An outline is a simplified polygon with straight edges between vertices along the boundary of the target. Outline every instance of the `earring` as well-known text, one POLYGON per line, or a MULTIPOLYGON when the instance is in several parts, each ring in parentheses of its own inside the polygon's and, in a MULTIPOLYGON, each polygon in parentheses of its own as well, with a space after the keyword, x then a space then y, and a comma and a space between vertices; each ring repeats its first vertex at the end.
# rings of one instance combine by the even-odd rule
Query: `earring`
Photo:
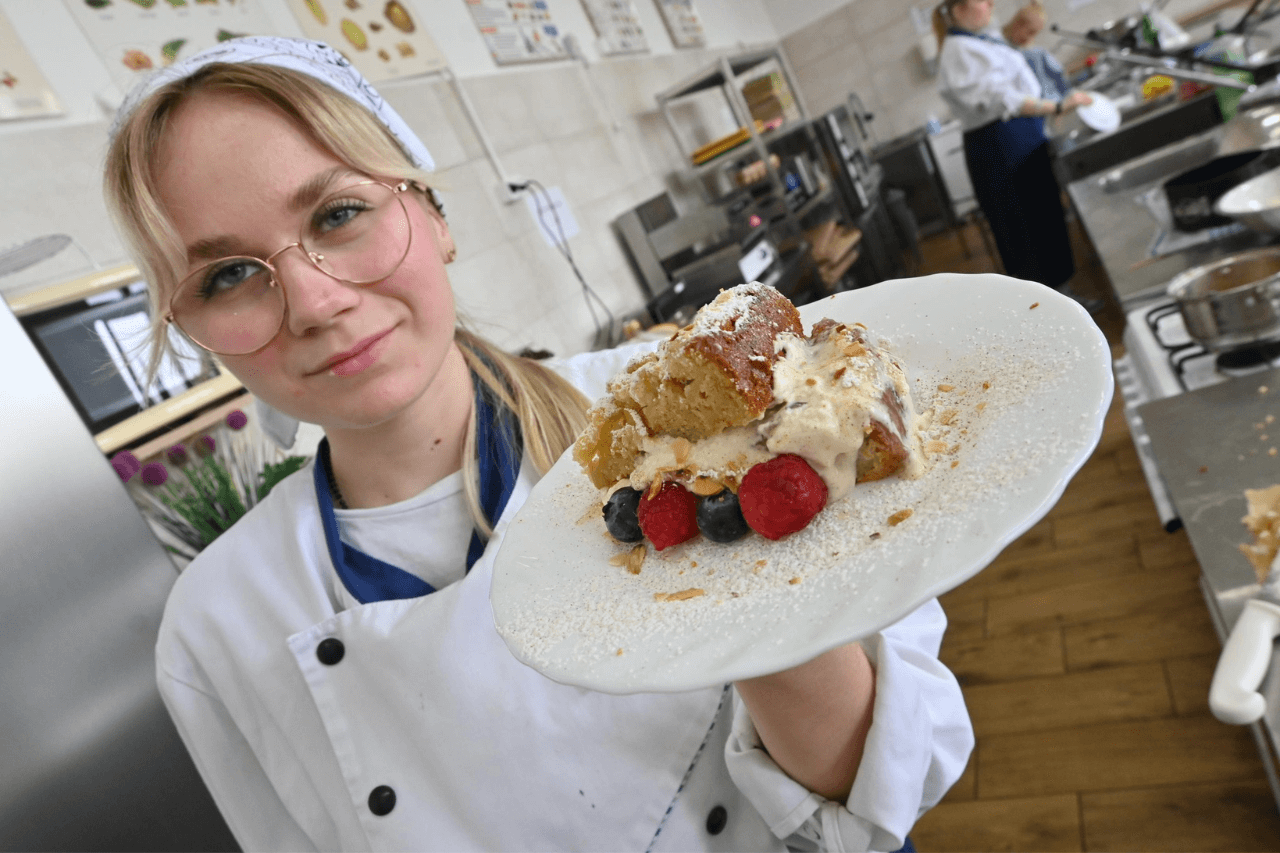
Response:
POLYGON ((446 263, 450 263, 454 261, 456 257, 456 248, 450 248, 446 256, 446 263))

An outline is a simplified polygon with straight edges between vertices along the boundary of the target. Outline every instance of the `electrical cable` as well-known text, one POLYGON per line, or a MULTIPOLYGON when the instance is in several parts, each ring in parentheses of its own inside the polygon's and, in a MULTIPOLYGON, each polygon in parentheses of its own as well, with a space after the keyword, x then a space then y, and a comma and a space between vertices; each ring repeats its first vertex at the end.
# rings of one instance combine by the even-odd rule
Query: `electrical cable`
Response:
POLYGON ((520 183, 508 183, 509 190, 516 192, 527 189, 532 193, 538 219, 546 234, 551 237, 553 244, 570 266, 582 289, 584 298, 595 328, 595 335, 593 339, 593 349, 600 349, 609 345, 611 333, 616 324, 616 318, 607 305, 588 284, 576 264, 554 202, 546 188, 533 178, 520 183), (593 298, 608 319, 608 324, 603 326, 592 303, 593 298), (554 222, 554 232, 545 215, 548 209, 554 222))

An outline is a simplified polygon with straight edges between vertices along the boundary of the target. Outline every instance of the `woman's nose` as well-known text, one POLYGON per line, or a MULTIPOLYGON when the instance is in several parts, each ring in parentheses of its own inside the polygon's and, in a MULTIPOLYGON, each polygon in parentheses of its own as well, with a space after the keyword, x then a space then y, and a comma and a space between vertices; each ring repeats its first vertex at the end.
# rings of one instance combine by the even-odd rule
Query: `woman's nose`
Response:
POLYGON ((287 251, 274 260, 279 285, 284 289, 287 315, 285 322, 293 334, 301 336, 313 330, 326 328, 334 322, 339 315, 355 307, 361 298, 357 287, 340 281, 325 273, 310 261, 300 246, 294 251, 287 251))

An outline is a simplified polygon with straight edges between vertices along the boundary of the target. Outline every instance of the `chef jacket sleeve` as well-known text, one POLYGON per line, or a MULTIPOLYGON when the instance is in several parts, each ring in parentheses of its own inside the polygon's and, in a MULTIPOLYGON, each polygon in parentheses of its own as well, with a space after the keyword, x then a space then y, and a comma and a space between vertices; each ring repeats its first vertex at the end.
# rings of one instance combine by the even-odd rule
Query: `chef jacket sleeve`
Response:
POLYGON ((843 804, 821 798, 787 776, 769 757, 741 700, 736 697, 734 723, 725 748, 728 773, 780 839, 800 838, 831 851, 898 850, 918 817, 938 802, 964 770, 974 743, 972 727, 957 680, 937 657, 947 620, 936 598, 884 630, 862 641, 876 672, 876 691, 872 723, 851 793, 843 804))
POLYGON ((983 43, 976 39, 964 36, 948 37, 939 59, 939 70, 945 93, 969 112, 986 116, 988 121, 1007 120, 1018 115, 1024 100, 1035 95, 1021 79, 1019 65, 1025 66, 1027 61, 1011 48, 983 43))
POLYGON ((243 850, 311 851, 317 848, 289 813, 261 767, 250 746, 232 720, 222 703, 212 696, 161 671, 157 675, 162 698, 188 751, 228 826, 243 850))

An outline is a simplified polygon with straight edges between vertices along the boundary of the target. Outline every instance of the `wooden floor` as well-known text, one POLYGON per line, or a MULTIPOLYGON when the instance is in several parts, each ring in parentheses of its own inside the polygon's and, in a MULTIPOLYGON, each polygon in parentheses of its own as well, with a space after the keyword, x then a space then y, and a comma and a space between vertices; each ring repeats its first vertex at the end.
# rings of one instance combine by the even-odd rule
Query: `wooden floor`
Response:
MULTIPOLYGON (((941 803, 920 820, 911 836, 920 851, 1280 851, 1280 819, 1250 729, 1220 724, 1207 710, 1207 691, 1220 646, 1197 582, 1199 569, 1184 533, 1165 533, 1155 511, 1121 412, 1118 393, 1098 448, 1049 515, 1008 548, 982 573, 942 598, 951 623, 941 653, 962 684, 978 741, 966 772, 941 803)), ((976 230, 962 233, 948 232, 925 240, 922 272, 994 270, 976 230)), ((1077 230, 1077 290, 1110 298, 1103 273, 1077 230)), ((1123 317, 1112 301, 1097 319, 1118 353, 1123 317)))

